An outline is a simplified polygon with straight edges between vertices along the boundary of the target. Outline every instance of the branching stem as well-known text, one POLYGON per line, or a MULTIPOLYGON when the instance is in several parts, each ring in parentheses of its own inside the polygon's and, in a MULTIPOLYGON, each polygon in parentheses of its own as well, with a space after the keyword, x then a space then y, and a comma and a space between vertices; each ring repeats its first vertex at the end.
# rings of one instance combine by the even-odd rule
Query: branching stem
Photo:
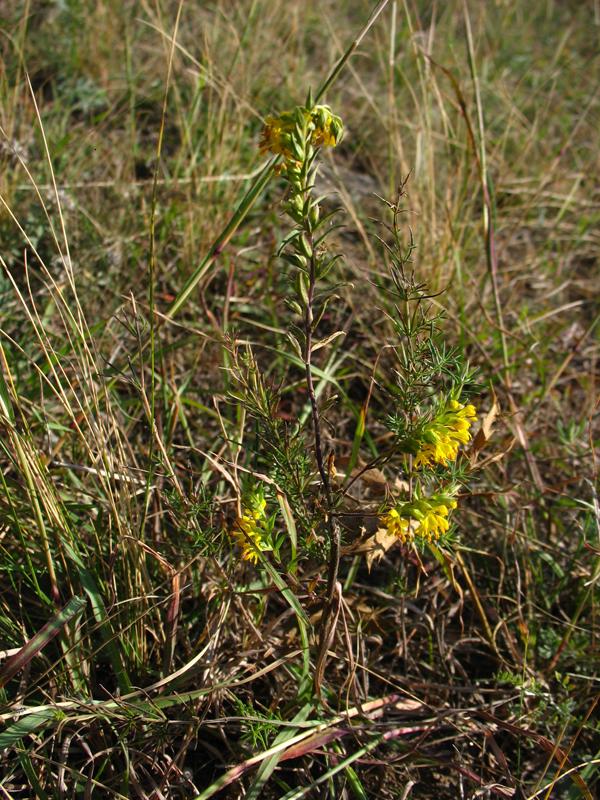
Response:
POLYGON ((312 231, 307 229, 306 234, 312 252, 309 263, 309 278, 304 318, 305 347, 304 360, 307 389, 311 408, 315 447, 315 456, 324 491, 327 509, 327 528, 329 544, 329 557, 326 595, 320 623, 318 652, 314 680, 316 693, 320 697, 320 687, 327 651, 332 638, 333 631, 330 622, 335 604, 337 580, 339 568, 341 548, 341 537, 339 525, 334 516, 334 504, 329 475, 324 462, 321 434, 321 422, 312 373, 312 350, 314 325, 313 301, 317 275, 317 266, 312 231))

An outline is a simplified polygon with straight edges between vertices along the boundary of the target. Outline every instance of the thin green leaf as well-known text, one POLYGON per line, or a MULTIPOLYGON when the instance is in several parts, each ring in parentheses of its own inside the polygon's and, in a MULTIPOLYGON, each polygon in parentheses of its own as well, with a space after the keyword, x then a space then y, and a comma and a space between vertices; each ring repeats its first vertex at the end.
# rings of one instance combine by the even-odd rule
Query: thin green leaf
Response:
POLYGON ((23 717, 11 725, 4 731, 0 735, 0 751, 13 746, 24 737, 46 726, 60 717, 60 711, 49 708, 23 717))
POLYGON ((76 596, 70 599, 61 611, 54 615, 17 653, 8 660, 0 672, 0 687, 4 686, 12 677, 32 660, 52 639, 56 637, 69 622, 82 611, 86 604, 85 598, 76 596))
MULTIPOLYGON (((259 800, 263 788, 278 764, 284 751, 281 751, 271 756, 262 763, 259 768, 252 784, 249 789, 246 800, 259 800)), ((299 729, 292 726, 291 728, 282 730, 274 740, 273 746, 279 745, 289 740, 298 733, 299 729)), ((313 708, 312 704, 308 703, 303 706, 293 719, 293 722, 305 722, 310 714, 313 708)))
POLYGON ((207 254, 180 291, 167 313, 167 318, 173 318, 183 305, 197 285, 207 272, 223 249, 230 240, 258 197, 269 181, 278 158, 273 158, 267 164, 262 171, 256 178, 245 195, 240 202, 229 222, 213 243, 207 254))

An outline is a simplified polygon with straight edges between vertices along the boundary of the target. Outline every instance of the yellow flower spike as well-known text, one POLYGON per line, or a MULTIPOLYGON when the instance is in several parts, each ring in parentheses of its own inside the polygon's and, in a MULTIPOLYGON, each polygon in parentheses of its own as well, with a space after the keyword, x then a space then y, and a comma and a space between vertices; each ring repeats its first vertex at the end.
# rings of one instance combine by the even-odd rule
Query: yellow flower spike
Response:
POLYGON ((470 428, 476 418, 476 408, 472 405, 464 405, 455 400, 450 400, 446 406, 435 418, 425 425, 422 436, 423 443, 416 456, 415 467, 428 466, 437 463, 444 465, 456 459, 460 445, 468 443, 471 439, 470 428))
POLYGON ((412 542, 416 537, 430 542, 437 540, 449 530, 450 524, 448 518, 450 511, 456 508, 457 502, 446 495, 435 495, 429 498, 422 498, 401 504, 397 507, 389 510, 380 517, 380 522, 388 533, 395 536, 404 543, 412 542))
POLYGON ((250 508, 243 509, 242 515, 238 517, 232 528, 230 533, 242 551, 242 559, 257 564, 259 560, 259 553, 270 549, 265 540, 265 518, 266 500, 259 495, 255 495, 250 500, 250 508))

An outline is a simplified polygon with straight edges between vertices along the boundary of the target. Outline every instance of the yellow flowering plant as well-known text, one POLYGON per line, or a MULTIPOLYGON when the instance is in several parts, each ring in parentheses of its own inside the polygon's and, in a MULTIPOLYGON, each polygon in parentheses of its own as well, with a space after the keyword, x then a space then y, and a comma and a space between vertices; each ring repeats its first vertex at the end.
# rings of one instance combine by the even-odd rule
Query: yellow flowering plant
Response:
POLYGON ((392 350, 395 356, 394 381, 381 384, 392 410, 385 421, 393 434, 391 447, 384 457, 386 462, 397 462, 408 488, 404 496, 395 497, 379 513, 380 530, 404 544, 449 542, 451 512, 457 507, 456 497, 460 484, 466 480, 465 460, 461 458, 461 452, 472 440, 472 429, 477 417, 476 407, 467 399, 476 387, 473 374, 460 351, 445 346, 442 328, 443 316, 436 308, 425 284, 416 282, 414 270, 408 268, 414 247, 411 237, 407 246, 403 245, 399 220, 403 211, 400 201, 404 193, 402 186, 397 203, 387 203, 393 215, 393 223, 386 229, 392 236, 391 243, 384 242, 390 263, 391 287, 383 287, 394 300, 388 314, 399 340, 392 350))
MULTIPOLYGON (((313 441, 311 446, 300 426, 293 429, 284 425, 275 412, 279 401, 276 387, 265 382, 249 349, 242 355, 232 343, 231 373, 235 383, 229 394, 247 410, 256 420, 271 479, 284 489, 306 550, 312 547, 320 547, 321 554, 331 552, 336 563, 339 559, 340 535, 333 513, 335 501, 322 448, 320 411, 313 381, 313 352, 324 348, 338 336, 340 331, 319 340, 318 329, 329 302, 336 295, 321 283, 340 257, 328 251, 326 240, 331 230, 330 214, 322 215, 320 200, 313 192, 321 148, 337 146, 343 135, 343 121, 326 105, 312 103, 310 92, 306 103, 266 119, 259 145, 262 152, 282 157, 276 173, 288 184, 283 208, 291 223, 291 230, 284 238, 278 252, 279 257, 289 265, 289 276, 292 289, 287 305, 296 314, 287 331, 287 338, 296 359, 302 364, 311 413, 313 441), (321 498, 311 497, 307 489, 317 473, 321 498), (314 534, 323 527, 327 535, 314 534)), ((241 543, 240 534, 255 545, 242 550, 246 561, 262 549, 261 527, 256 516, 244 512, 236 524, 236 539, 241 543)), ((279 552, 280 539, 273 536, 270 548, 279 552)), ((295 561, 296 542, 290 547, 295 561)))
MULTIPOLYGON (((286 263, 290 290, 286 305, 294 314, 286 329, 290 361, 302 369, 307 402, 303 420, 288 426, 277 414, 281 397, 277 383, 264 378, 248 344, 243 354, 232 343, 230 372, 233 386, 229 393, 255 421, 260 465, 268 474, 268 487, 275 486, 282 516, 267 517, 265 495, 250 492, 230 532, 244 560, 262 567, 283 593, 288 587, 275 568, 285 565, 294 579, 302 561, 314 556, 326 562, 326 582, 314 656, 313 688, 319 693, 332 631, 339 608, 339 578, 347 487, 360 452, 361 435, 355 435, 349 468, 341 483, 337 479, 332 455, 326 452, 324 415, 326 399, 316 390, 314 354, 319 358, 344 331, 323 327, 328 304, 339 296, 340 279, 327 279, 332 269, 339 266, 340 256, 329 249, 332 213, 322 215, 321 200, 314 191, 321 149, 338 145, 343 135, 343 123, 327 105, 315 105, 309 96, 305 104, 266 118, 259 149, 278 158, 276 173, 286 185, 282 207, 291 225, 276 254, 286 263)), ((400 201, 387 204, 393 213, 392 240, 381 238, 390 266, 391 286, 380 287, 393 304, 385 312, 398 338, 391 348, 395 358, 392 381, 376 374, 376 385, 383 394, 381 405, 391 411, 385 421, 392 434, 386 449, 376 455, 374 465, 395 465, 403 478, 390 493, 385 506, 371 509, 388 541, 434 548, 451 542, 451 517, 464 475, 459 453, 471 439, 477 409, 467 399, 474 386, 471 373, 460 353, 445 346, 441 330, 442 316, 435 311, 425 285, 417 282, 407 267, 414 246, 402 247, 399 225, 400 201)), ((311 672, 306 646, 305 679, 311 672)), ((292 602, 302 628, 302 615, 292 602)))
MULTIPOLYGON (((291 432, 276 419, 277 391, 264 383, 250 355, 246 365, 232 353, 233 372, 240 390, 231 392, 257 420, 267 460, 272 464, 270 475, 283 487, 300 530, 300 542, 305 551, 319 541, 329 562, 328 595, 332 594, 340 560, 342 534, 336 511, 343 498, 332 484, 323 451, 321 411, 313 383, 313 352, 330 344, 342 331, 318 339, 318 328, 330 301, 335 295, 324 279, 341 256, 330 254, 326 241, 332 227, 313 191, 321 148, 337 146, 343 135, 343 121, 326 105, 313 104, 310 94, 305 104, 266 118, 259 145, 262 152, 281 157, 277 172, 288 186, 283 207, 292 224, 277 253, 289 265, 292 290, 287 302, 297 319, 289 324, 287 336, 295 357, 303 364, 313 432, 313 444, 310 448, 301 427, 291 432), (318 479, 320 499, 313 503, 306 494, 311 478, 311 450, 318 479)), ((446 348, 441 331, 442 315, 435 310, 425 284, 416 281, 414 271, 407 268, 414 248, 412 240, 404 247, 399 223, 404 186, 396 203, 386 203, 393 214, 393 224, 385 229, 393 236, 382 240, 390 268, 391 286, 381 288, 395 301, 387 312, 397 335, 395 382, 381 382, 382 391, 391 397, 383 403, 392 410, 386 421, 393 434, 392 446, 378 458, 384 462, 399 461, 409 490, 406 496, 393 497, 378 517, 383 529, 404 543, 448 541, 451 512, 457 507, 456 494, 464 475, 459 452, 470 442, 477 411, 467 398, 473 387, 473 377, 460 352, 446 348)), ((232 532, 242 551, 242 558, 256 564, 266 548, 279 552, 280 544, 266 543, 264 502, 245 507, 232 532)))
MULTIPOLYGON (((231 359, 237 386, 231 393, 256 420, 272 482, 282 487, 285 500, 282 510, 289 536, 290 557, 287 568, 295 571, 298 559, 312 553, 328 560, 326 586, 318 637, 317 666, 326 659, 331 621, 335 619, 335 597, 341 552, 341 530, 336 511, 340 497, 333 486, 323 447, 322 403, 315 388, 313 354, 324 350, 344 332, 336 330, 321 336, 320 327, 329 303, 335 298, 339 283, 330 286, 324 280, 341 257, 329 251, 327 240, 332 230, 331 213, 321 214, 321 199, 313 193, 321 148, 337 146, 343 136, 343 123, 328 106, 314 103, 310 93, 305 104, 267 118, 261 135, 260 149, 279 158, 275 172, 287 183, 283 210, 291 223, 291 229, 282 242, 277 255, 288 264, 291 291, 286 303, 295 316, 287 331, 287 340, 292 349, 291 358, 302 367, 310 414, 312 443, 300 423, 290 430, 281 424, 272 412, 277 406, 277 389, 267 385, 253 368, 251 359, 231 359)), ((266 547, 270 547, 278 559, 282 536, 265 537, 264 507, 244 508, 232 531, 242 550, 242 558, 257 563, 266 547)), ((321 669, 319 665, 315 671, 314 686, 319 695, 321 669)), ((265 563, 271 577, 284 587, 276 573, 265 563)), ((305 675, 310 674, 307 648, 305 675)))
MULTIPOLYGON (((306 529, 306 541, 316 540, 312 533, 315 528, 325 527, 325 547, 336 565, 339 561, 340 533, 334 514, 335 500, 323 452, 319 403, 315 392, 312 360, 314 351, 325 347, 343 333, 338 331, 322 339, 318 339, 318 329, 329 302, 335 296, 334 291, 323 284, 323 280, 338 261, 339 256, 330 253, 327 247, 327 238, 331 231, 330 215, 321 215, 320 198, 316 197, 313 190, 318 169, 320 148, 338 145, 343 135, 343 123, 327 105, 313 104, 310 93, 305 104, 267 119, 261 138, 260 149, 284 156, 279 173, 286 183, 288 191, 284 209, 292 224, 292 229, 284 239, 277 254, 290 266, 293 290, 287 304, 296 315, 296 320, 290 324, 287 336, 295 355, 302 363, 310 407, 313 433, 313 453, 324 501, 315 505, 315 517, 306 529)), ((337 570, 332 567, 329 584, 337 570)))

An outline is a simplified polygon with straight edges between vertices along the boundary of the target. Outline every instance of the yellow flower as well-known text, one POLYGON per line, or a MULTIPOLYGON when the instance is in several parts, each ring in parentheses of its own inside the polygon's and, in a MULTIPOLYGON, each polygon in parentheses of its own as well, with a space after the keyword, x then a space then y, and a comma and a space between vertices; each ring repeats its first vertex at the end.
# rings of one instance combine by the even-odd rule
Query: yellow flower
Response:
POLYGON ((460 445, 468 443, 471 439, 470 428, 476 418, 476 408, 472 405, 464 405, 452 399, 440 414, 430 422, 426 424, 422 436, 422 444, 416 457, 415 467, 426 466, 436 463, 444 465, 456 459, 460 445))
POLYGON ((449 530, 448 514, 458 505, 449 495, 435 495, 430 498, 423 498, 404 503, 389 510, 380 517, 380 522, 390 535, 394 535, 404 543, 410 542, 417 538, 424 539, 429 542, 438 539, 449 530))
POLYGON ((388 533, 397 537, 403 542, 408 542, 414 538, 414 534, 411 525, 411 520, 406 518, 401 517, 396 508, 392 508, 380 518, 380 522, 386 529, 388 533))
POLYGON ((256 496, 251 499, 251 507, 243 510, 242 516, 238 517, 231 531, 232 535, 242 550, 242 558, 255 564, 259 561, 259 552, 270 549, 264 539, 265 531, 264 527, 266 502, 262 497, 256 496))
POLYGON ((306 133, 306 142, 314 147, 329 146, 334 146, 340 141, 343 129, 341 119, 333 114, 328 106, 316 106, 310 110, 301 105, 292 110, 284 112, 277 116, 270 116, 266 118, 260 141, 261 152, 270 152, 276 155, 282 155, 286 161, 294 161, 298 160, 294 154, 293 137, 298 135, 298 126, 304 126, 306 133))
POLYGON ((283 155, 286 160, 293 158, 293 153, 291 149, 291 140, 290 135, 294 128, 293 114, 289 111, 277 117, 270 116, 266 118, 259 145, 261 152, 270 152, 277 155, 283 155))
POLYGON ((314 127, 311 136, 311 143, 314 147, 327 146, 333 147, 337 145, 341 139, 343 131, 343 127, 341 118, 333 114, 328 106, 316 106, 312 111, 311 115, 312 123, 314 127))

